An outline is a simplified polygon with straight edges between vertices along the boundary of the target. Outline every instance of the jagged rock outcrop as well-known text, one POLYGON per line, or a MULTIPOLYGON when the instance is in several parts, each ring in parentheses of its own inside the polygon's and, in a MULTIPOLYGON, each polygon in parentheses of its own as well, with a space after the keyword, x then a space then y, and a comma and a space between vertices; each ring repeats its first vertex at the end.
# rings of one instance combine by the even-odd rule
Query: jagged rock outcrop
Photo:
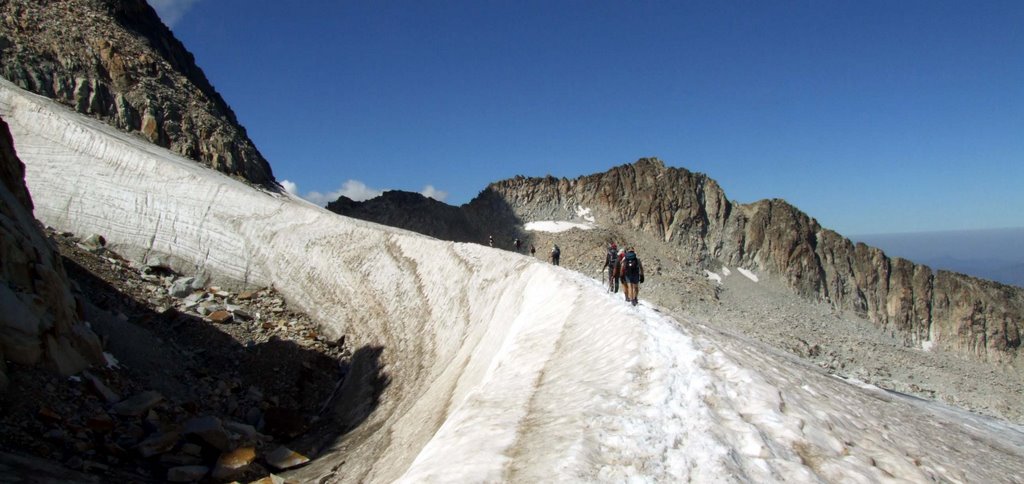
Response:
POLYGON ((358 202, 343 196, 325 206, 329 210, 342 215, 410 230, 444 240, 485 243, 491 235, 498 240, 510 241, 514 238, 524 236, 515 228, 523 225, 502 197, 494 191, 485 190, 469 203, 457 208, 415 192, 397 191, 385 191, 382 195, 366 201, 358 202))
POLYGON ((16 156, 7 123, 0 119, 0 244, 0 325, 0 391, 8 384, 4 362, 8 360, 19 364, 30 365, 44 362, 66 376, 75 373, 94 363, 102 363, 103 357, 98 338, 87 326, 79 321, 76 302, 70 291, 60 256, 42 232, 31 214, 33 205, 24 181, 24 166, 16 156))
POLYGON ((238 176, 262 186, 277 187, 271 168, 249 139, 230 108, 208 81, 192 56, 163 23, 145 0, 4 0, 0 6, 0 75, 25 89, 57 100, 80 112, 98 117, 121 129, 139 133, 152 142, 225 173, 238 176))
POLYGON ((615 167, 607 172, 571 179, 517 177, 491 184, 477 198, 460 208, 462 218, 448 206, 417 211, 404 219, 394 214, 409 211, 409 205, 393 199, 387 204, 373 200, 336 212, 451 239, 450 234, 425 228, 408 220, 435 220, 442 211, 446 218, 475 223, 496 218, 502 223, 489 225, 488 231, 497 231, 504 224, 535 220, 578 220, 586 214, 598 225, 629 230, 654 242, 667 244, 680 254, 681 259, 703 269, 721 265, 756 268, 779 278, 801 296, 828 302, 837 308, 854 310, 909 345, 930 342, 943 349, 995 362, 1017 359, 1024 329, 1024 290, 951 272, 939 271, 903 259, 887 257, 881 250, 857 243, 819 225, 817 221, 783 200, 776 199, 740 204, 729 201, 717 182, 703 174, 667 167, 658 159, 641 159, 634 163, 615 167), (371 212, 360 208, 379 207, 371 212))
POLYGON ((492 184, 487 189, 501 195, 516 214, 526 219, 574 219, 583 206, 600 222, 625 226, 676 246, 703 267, 719 264, 760 268, 781 278, 800 295, 826 300, 838 308, 854 310, 911 344, 930 340, 949 350, 996 361, 1016 358, 1024 329, 1024 290, 951 272, 939 271, 903 259, 887 257, 881 250, 852 242, 833 231, 821 227, 818 222, 781 199, 764 200, 749 204, 731 203, 717 183, 705 175, 667 166, 657 159, 642 159, 633 164, 616 167, 607 172, 573 179, 517 178, 492 184))

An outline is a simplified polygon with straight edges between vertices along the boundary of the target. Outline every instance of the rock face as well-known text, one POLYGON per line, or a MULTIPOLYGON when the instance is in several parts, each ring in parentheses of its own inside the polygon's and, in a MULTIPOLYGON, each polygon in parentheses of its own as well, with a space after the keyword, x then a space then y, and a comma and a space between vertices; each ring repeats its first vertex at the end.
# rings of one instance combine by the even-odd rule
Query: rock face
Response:
POLYGON ((388 191, 373 199, 362 202, 357 202, 343 196, 327 205, 327 209, 339 214, 391 226, 403 228, 444 240, 485 243, 490 235, 499 240, 510 241, 514 238, 523 236, 514 228, 523 225, 498 192, 486 190, 469 203, 460 207, 448 205, 417 193, 401 191, 388 191))
MULTIPOLYGON (((881 250, 852 242, 835 232, 821 227, 815 220, 779 198, 741 205, 729 201, 717 182, 703 174, 667 167, 658 159, 642 159, 632 164, 616 167, 606 172, 573 179, 519 177, 491 184, 475 200, 460 208, 468 222, 497 218, 504 222, 526 220, 577 220, 585 214, 598 226, 624 228, 654 243, 668 244, 681 254, 681 258, 698 267, 714 269, 722 265, 759 269, 781 279, 801 296, 826 301, 838 309, 852 309, 908 344, 932 343, 939 348, 994 362, 1016 361, 1024 328, 1024 290, 951 272, 939 271, 903 259, 887 257, 881 250), (498 217, 487 217, 488 210, 497 210, 498 217)), ((373 200, 340 213, 448 238, 442 231, 424 232, 419 224, 405 223, 393 214, 407 209, 397 205, 387 217, 361 208, 385 206, 373 200)), ((436 217, 421 211, 412 219, 429 220, 436 217)), ((445 217, 456 218, 448 207, 445 217)))
POLYGON ((139 133, 153 142, 225 173, 238 176, 265 187, 276 187, 270 166, 250 141, 230 108, 211 85, 190 54, 144 0, 8 0, 0 3, 0 74, 25 89, 67 104, 79 112, 95 116, 121 129, 139 133))
POLYGON ((24 182, 24 167, 15 154, 7 125, 0 118, 0 202, 0 305, 3 309, 0 313, 0 390, 7 385, 6 368, 2 367, 5 359, 19 364, 30 365, 44 362, 65 375, 76 373, 92 363, 101 363, 103 359, 98 338, 87 326, 79 322, 76 303, 68 288, 67 278, 59 256, 43 234, 31 214, 33 205, 24 182))

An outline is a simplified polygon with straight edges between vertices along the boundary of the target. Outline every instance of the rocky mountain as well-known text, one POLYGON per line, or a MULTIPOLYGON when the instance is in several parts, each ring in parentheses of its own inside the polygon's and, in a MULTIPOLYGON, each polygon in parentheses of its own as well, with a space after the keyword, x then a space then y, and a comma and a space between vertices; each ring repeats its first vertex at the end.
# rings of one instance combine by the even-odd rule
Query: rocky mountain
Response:
MULTIPOLYGON (((702 174, 665 166, 659 159, 642 159, 632 164, 615 167, 606 172, 572 179, 518 177, 489 185, 478 198, 459 208, 470 220, 487 220, 487 210, 497 208, 502 221, 579 220, 584 212, 597 227, 614 227, 621 233, 672 249, 684 264, 701 269, 715 269, 723 265, 761 270, 781 280, 800 296, 827 302, 836 308, 854 311, 908 345, 934 344, 939 348, 993 362, 1017 362, 1024 323, 1024 290, 947 271, 934 272, 929 267, 886 255, 881 250, 853 242, 831 230, 783 200, 775 199, 742 204, 730 201, 716 181, 702 174)), ((409 213, 404 206, 396 206, 387 216, 363 207, 383 207, 379 201, 368 201, 359 206, 333 207, 338 213, 400 226, 449 239, 455 238, 436 227, 433 232, 421 230, 422 221, 435 218, 419 210, 414 218, 419 224, 407 224, 394 212, 409 213)), ((450 209, 443 209, 449 218, 456 217, 450 209)))
POLYGON ((140 134, 154 143, 225 173, 241 177, 255 184, 270 187, 277 186, 270 166, 255 147, 229 107, 209 82, 190 54, 144 0, 4 0, 0 5, 0 74, 22 88, 59 101, 82 113, 100 118, 120 129, 140 134))
POLYGON ((327 209, 339 214, 414 231, 440 239, 464 242, 486 243, 490 235, 503 240, 524 236, 515 228, 523 225, 497 192, 486 190, 470 203, 459 207, 455 207, 414 192, 398 191, 385 191, 382 195, 366 201, 358 202, 343 196, 327 205, 327 209))
POLYGON ((7 124, 0 118, 0 201, 0 281, 0 361, 0 392, 7 386, 5 360, 24 365, 44 364, 66 376, 79 372, 90 364, 103 362, 99 339, 79 318, 80 303, 71 295, 67 277, 59 256, 32 216, 33 205, 24 181, 24 166, 16 155, 7 124))

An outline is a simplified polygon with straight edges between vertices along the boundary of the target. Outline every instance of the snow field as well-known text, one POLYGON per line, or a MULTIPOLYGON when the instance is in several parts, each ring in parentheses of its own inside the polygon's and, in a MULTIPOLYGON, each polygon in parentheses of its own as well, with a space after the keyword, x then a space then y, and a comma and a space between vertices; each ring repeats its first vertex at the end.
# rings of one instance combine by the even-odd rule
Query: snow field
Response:
POLYGON ((82 235, 101 233, 121 253, 138 260, 166 257, 180 272, 209 272, 229 282, 274 286, 293 304, 320 321, 327 333, 346 334, 354 344, 382 347, 384 370, 390 382, 367 420, 290 478, 314 482, 326 475, 344 481, 384 482, 549 481, 654 482, 1011 482, 1023 480, 1024 436, 1021 428, 833 378, 786 355, 724 336, 693 321, 676 322, 646 304, 630 307, 589 277, 519 255, 478 245, 449 243, 338 216, 286 195, 264 193, 2 82, 0 86, 0 113, 10 125, 40 220, 50 225, 82 235))

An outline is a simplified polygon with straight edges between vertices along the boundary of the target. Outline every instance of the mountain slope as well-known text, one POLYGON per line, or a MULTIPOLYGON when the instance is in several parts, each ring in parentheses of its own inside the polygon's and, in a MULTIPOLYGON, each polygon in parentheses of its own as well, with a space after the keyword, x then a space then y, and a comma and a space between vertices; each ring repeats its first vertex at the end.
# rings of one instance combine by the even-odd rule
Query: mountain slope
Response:
MULTIPOLYGON (((309 466, 286 476, 305 482, 540 481, 740 481, 765 482, 879 480, 1013 482, 1024 454, 1024 433, 1019 427, 844 382, 777 353, 717 333, 693 321, 676 322, 646 304, 636 308, 623 304, 587 277, 497 249, 440 241, 335 215, 285 195, 263 193, 0 82, 0 115, 7 119, 27 167, 27 179, 40 219, 65 231, 105 234, 111 245, 137 259, 168 255, 181 271, 204 272, 225 283, 270 285, 321 321, 325 332, 353 335, 359 343, 380 346, 390 381, 366 422, 323 451, 309 466)), ((366 411, 363 390, 355 379, 341 390, 335 412, 366 411)))
MULTIPOLYGON (((659 159, 641 159, 635 163, 616 167, 606 172, 572 179, 518 177, 489 185, 478 198, 501 208, 501 221, 578 220, 585 211, 597 226, 615 229, 627 238, 670 247, 684 264, 715 271, 720 266, 747 267, 775 275, 803 297, 827 302, 837 309, 851 309, 910 345, 935 344, 939 348, 991 362, 1021 364, 1018 357, 1024 325, 1024 290, 945 271, 932 272, 931 268, 898 258, 890 258, 878 249, 855 243, 821 226, 815 220, 781 199, 765 200, 749 204, 731 203, 714 179, 682 169, 666 167, 659 159)), ((351 208, 340 213, 385 223, 393 221, 351 208)), ((486 213, 475 199, 461 208, 468 213, 486 213)))
POLYGON ((276 187, 271 168, 249 139, 230 108, 209 82, 190 54, 144 0, 4 0, 0 5, 0 75, 27 90, 55 99, 79 112, 97 117, 120 129, 139 133, 152 142, 225 173, 238 176, 265 187, 276 187))

